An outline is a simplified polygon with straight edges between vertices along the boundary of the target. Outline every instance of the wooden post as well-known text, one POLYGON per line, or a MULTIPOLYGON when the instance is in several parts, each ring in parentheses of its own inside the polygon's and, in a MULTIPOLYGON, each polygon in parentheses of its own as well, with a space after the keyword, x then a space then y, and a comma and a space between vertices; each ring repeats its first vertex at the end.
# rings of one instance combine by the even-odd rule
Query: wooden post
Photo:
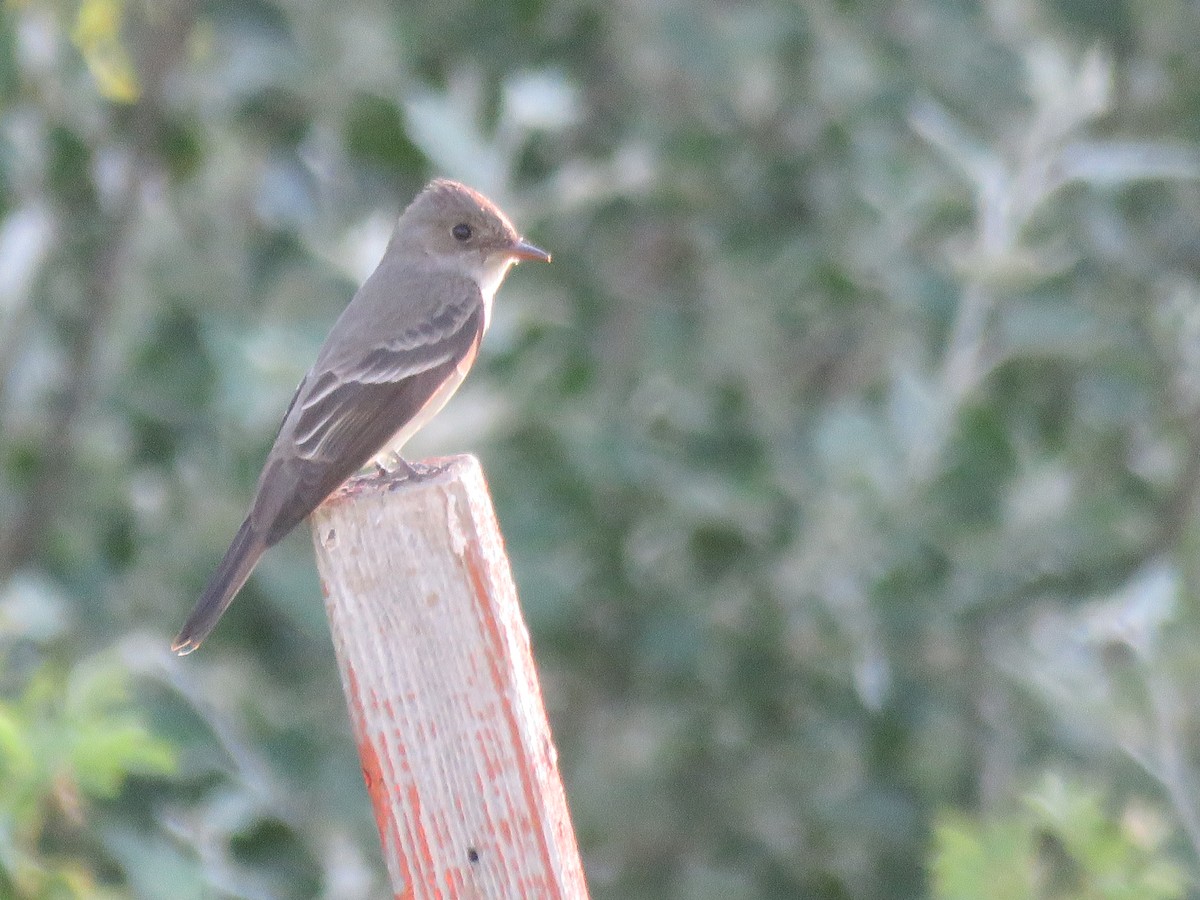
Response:
POLYGON ((473 456, 457 456, 438 474, 417 480, 357 479, 340 489, 313 514, 311 522, 333 639, 368 792, 372 801, 395 897, 405 900, 587 898, 587 892, 523 618, 481 467, 473 456))

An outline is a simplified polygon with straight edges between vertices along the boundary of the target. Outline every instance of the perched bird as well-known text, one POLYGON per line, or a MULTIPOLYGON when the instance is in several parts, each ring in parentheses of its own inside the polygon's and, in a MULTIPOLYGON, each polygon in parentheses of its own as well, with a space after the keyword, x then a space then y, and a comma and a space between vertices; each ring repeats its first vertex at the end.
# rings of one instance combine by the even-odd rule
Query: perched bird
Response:
POLYGON ((351 475, 372 462, 384 469, 410 468, 398 454, 403 446, 446 403, 469 371, 490 321, 494 294, 512 265, 521 260, 551 261, 549 254, 524 240, 499 208, 481 194, 457 182, 439 179, 430 183, 401 214, 380 263, 341 314, 291 401, 262 472, 247 516, 172 646, 181 655, 193 652, 210 633, 264 553, 286 535, 351 475))

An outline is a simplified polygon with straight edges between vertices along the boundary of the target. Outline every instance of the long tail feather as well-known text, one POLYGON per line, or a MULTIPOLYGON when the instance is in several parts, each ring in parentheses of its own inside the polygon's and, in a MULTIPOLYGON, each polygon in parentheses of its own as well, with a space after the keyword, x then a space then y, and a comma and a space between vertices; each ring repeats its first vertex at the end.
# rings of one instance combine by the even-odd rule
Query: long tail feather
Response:
POLYGON ((240 528, 221 562, 209 581, 172 646, 173 651, 183 656, 195 650, 211 632, 238 592, 248 579, 258 561, 267 548, 266 542, 254 533, 248 518, 240 528))

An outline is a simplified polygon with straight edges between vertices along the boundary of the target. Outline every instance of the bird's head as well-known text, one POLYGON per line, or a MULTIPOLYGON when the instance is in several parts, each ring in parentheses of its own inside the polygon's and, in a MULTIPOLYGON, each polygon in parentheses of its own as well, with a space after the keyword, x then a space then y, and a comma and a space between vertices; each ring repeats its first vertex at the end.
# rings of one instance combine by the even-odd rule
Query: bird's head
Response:
POLYGON ((551 261, 550 254, 525 240, 502 211, 486 197, 461 183, 446 179, 437 179, 430 183, 413 201, 400 217, 395 239, 411 239, 415 248, 429 259, 443 261, 452 268, 472 270, 483 283, 499 280, 512 264, 521 260, 551 261))

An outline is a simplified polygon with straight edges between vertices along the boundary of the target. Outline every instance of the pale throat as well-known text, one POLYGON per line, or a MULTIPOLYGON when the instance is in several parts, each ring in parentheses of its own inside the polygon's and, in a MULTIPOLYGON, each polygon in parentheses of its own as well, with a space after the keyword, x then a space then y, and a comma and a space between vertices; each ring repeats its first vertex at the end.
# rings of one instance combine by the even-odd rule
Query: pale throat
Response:
POLYGON ((491 318, 493 302, 495 294, 510 268, 515 264, 516 260, 510 256, 502 254, 492 254, 485 258, 483 264, 478 271, 476 280, 479 285, 484 306, 484 331, 489 327, 491 318))

